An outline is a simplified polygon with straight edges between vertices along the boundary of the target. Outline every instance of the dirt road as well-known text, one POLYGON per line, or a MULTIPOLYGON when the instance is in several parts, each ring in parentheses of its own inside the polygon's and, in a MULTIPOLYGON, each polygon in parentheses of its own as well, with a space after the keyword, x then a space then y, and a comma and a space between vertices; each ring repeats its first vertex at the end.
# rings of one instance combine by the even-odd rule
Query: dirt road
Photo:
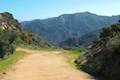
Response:
POLYGON ((31 53, 31 54, 26 56, 19 61, 5 74, 3 79, 1 80, 95 80, 93 79, 87 74, 81 71, 77 70, 74 68, 68 63, 67 62, 65 58, 65 57, 60 54, 62 52, 58 51, 36 51, 24 49, 17 49, 20 50, 25 51, 29 53, 31 53))

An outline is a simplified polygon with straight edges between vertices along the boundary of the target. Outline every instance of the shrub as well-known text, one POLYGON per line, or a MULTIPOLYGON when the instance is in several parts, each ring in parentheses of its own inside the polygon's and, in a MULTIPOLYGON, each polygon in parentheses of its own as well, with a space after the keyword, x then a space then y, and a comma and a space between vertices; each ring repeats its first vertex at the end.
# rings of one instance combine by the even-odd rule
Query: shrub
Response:
POLYGON ((4 58, 4 57, 14 53, 15 49, 15 44, 17 41, 18 36, 16 31, 8 30, 0 30, 0 58, 4 58))

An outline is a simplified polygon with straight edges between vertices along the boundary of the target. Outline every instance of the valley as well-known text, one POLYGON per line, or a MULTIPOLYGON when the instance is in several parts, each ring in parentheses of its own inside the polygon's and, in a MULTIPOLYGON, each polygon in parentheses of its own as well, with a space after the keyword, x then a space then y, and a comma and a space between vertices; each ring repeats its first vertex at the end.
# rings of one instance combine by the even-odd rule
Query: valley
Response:
POLYGON ((119 15, 107 16, 99 15, 86 11, 88 12, 84 12, 69 14, 63 14, 59 16, 55 17, 51 17, 46 19, 36 19, 25 21, 18 21, 11 13, 7 12, 0 13, 0 80, 120 80, 120 75, 119 77, 120 71, 120 17, 119 15))

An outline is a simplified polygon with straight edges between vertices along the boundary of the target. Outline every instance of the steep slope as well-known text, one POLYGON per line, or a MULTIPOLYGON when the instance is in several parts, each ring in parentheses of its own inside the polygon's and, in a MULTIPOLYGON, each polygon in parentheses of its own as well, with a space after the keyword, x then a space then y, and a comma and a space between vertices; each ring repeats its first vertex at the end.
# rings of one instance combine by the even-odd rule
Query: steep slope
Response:
POLYGON ((93 42, 99 40, 99 36, 101 31, 101 29, 96 31, 90 32, 80 37, 74 36, 76 37, 72 37, 60 42, 59 44, 58 42, 58 46, 63 48, 66 49, 64 48, 68 49, 72 49, 71 48, 84 46, 85 47, 92 44, 93 42))
POLYGON ((100 16, 92 13, 86 12, 82 12, 84 13, 69 14, 65 14, 58 17, 50 18, 42 20, 37 19, 39 20, 28 21, 22 22, 22 24, 23 28, 24 28, 31 31, 36 33, 40 35, 44 38, 48 40, 50 42, 54 44, 58 43, 72 37, 76 36, 80 37, 88 33, 102 28, 106 26, 108 26, 112 24, 117 22, 118 20, 118 16, 110 16, 112 17, 106 16, 100 16))
POLYGON ((4 30, 7 31, 7 30, 11 31, 15 31, 17 36, 19 36, 23 43, 28 44, 35 45, 40 47, 41 46, 42 47, 47 46, 51 46, 46 42, 48 41, 46 41, 36 34, 35 34, 31 32, 25 31, 26 30, 22 29, 21 24, 17 21, 19 20, 14 19, 13 15, 10 13, 6 12, 4 13, 0 13, 0 29, 4 31, 4 30))
POLYGON ((120 75, 119 77, 120 71, 120 23, 113 25, 112 26, 108 28, 104 28, 103 31, 100 36, 101 40, 93 44, 92 48, 85 54, 76 60, 76 63, 78 63, 79 67, 85 71, 89 73, 97 75, 97 76, 105 78, 105 80, 120 80, 120 75))
POLYGON ((0 29, 5 30, 13 30, 20 31, 21 29, 19 22, 15 19, 13 18, 12 14, 11 14, 7 12, 3 13, 0 13, 0 29))
POLYGON ((70 38, 66 40, 59 43, 59 47, 61 47, 65 49, 70 49, 74 47, 79 47, 81 44, 81 38, 77 37, 73 37, 71 38, 70 38))
POLYGON ((0 13, 0 59, 3 59, 5 57, 9 56, 9 55, 14 53, 15 49, 14 45, 17 43, 18 35, 19 32, 21 32, 21 28, 19 27, 20 25, 17 20, 13 18, 12 14, 11 14, 7 12, 3 13, 0 13))
POLYGON ((9 54, 13 54, 15 50, 15 46, 17 46, 21 44, 30 45, 41 48, 42 46, 42 48, 45 47, 45 48, 50 46, 50 44, 39 36, 35 34, 29 32, 22 29, 20 23, 15 19, 14 19, 13 15, 7 12, 3 13, 0 13, 0 59, 1 59, 5 57, 11 55, 9 54))

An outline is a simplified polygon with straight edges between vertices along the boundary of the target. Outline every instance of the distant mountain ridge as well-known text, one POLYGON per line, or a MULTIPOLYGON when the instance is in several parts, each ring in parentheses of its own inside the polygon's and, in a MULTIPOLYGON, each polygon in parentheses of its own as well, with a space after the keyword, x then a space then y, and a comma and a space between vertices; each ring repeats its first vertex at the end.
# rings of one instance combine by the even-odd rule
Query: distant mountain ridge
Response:
POLYGON ((82 37, 87 34, 93 31, 95 31, 103 28, 104 27, 110 26, 112 24, 117 23, 118 19, 118 16, 102 16, 98 15, 88 12, 83 12, 83 13, 67 14, 66 14, 56 17, 45 19, 42 20, 38 19, 30 21, 26 21, 21 23, 23 27, 24 28, 30 31, 34 32, 38 34, 50 42, 54 44, 57 44, 63 41, 64 41, 69 38, 74 37, 82 37))

